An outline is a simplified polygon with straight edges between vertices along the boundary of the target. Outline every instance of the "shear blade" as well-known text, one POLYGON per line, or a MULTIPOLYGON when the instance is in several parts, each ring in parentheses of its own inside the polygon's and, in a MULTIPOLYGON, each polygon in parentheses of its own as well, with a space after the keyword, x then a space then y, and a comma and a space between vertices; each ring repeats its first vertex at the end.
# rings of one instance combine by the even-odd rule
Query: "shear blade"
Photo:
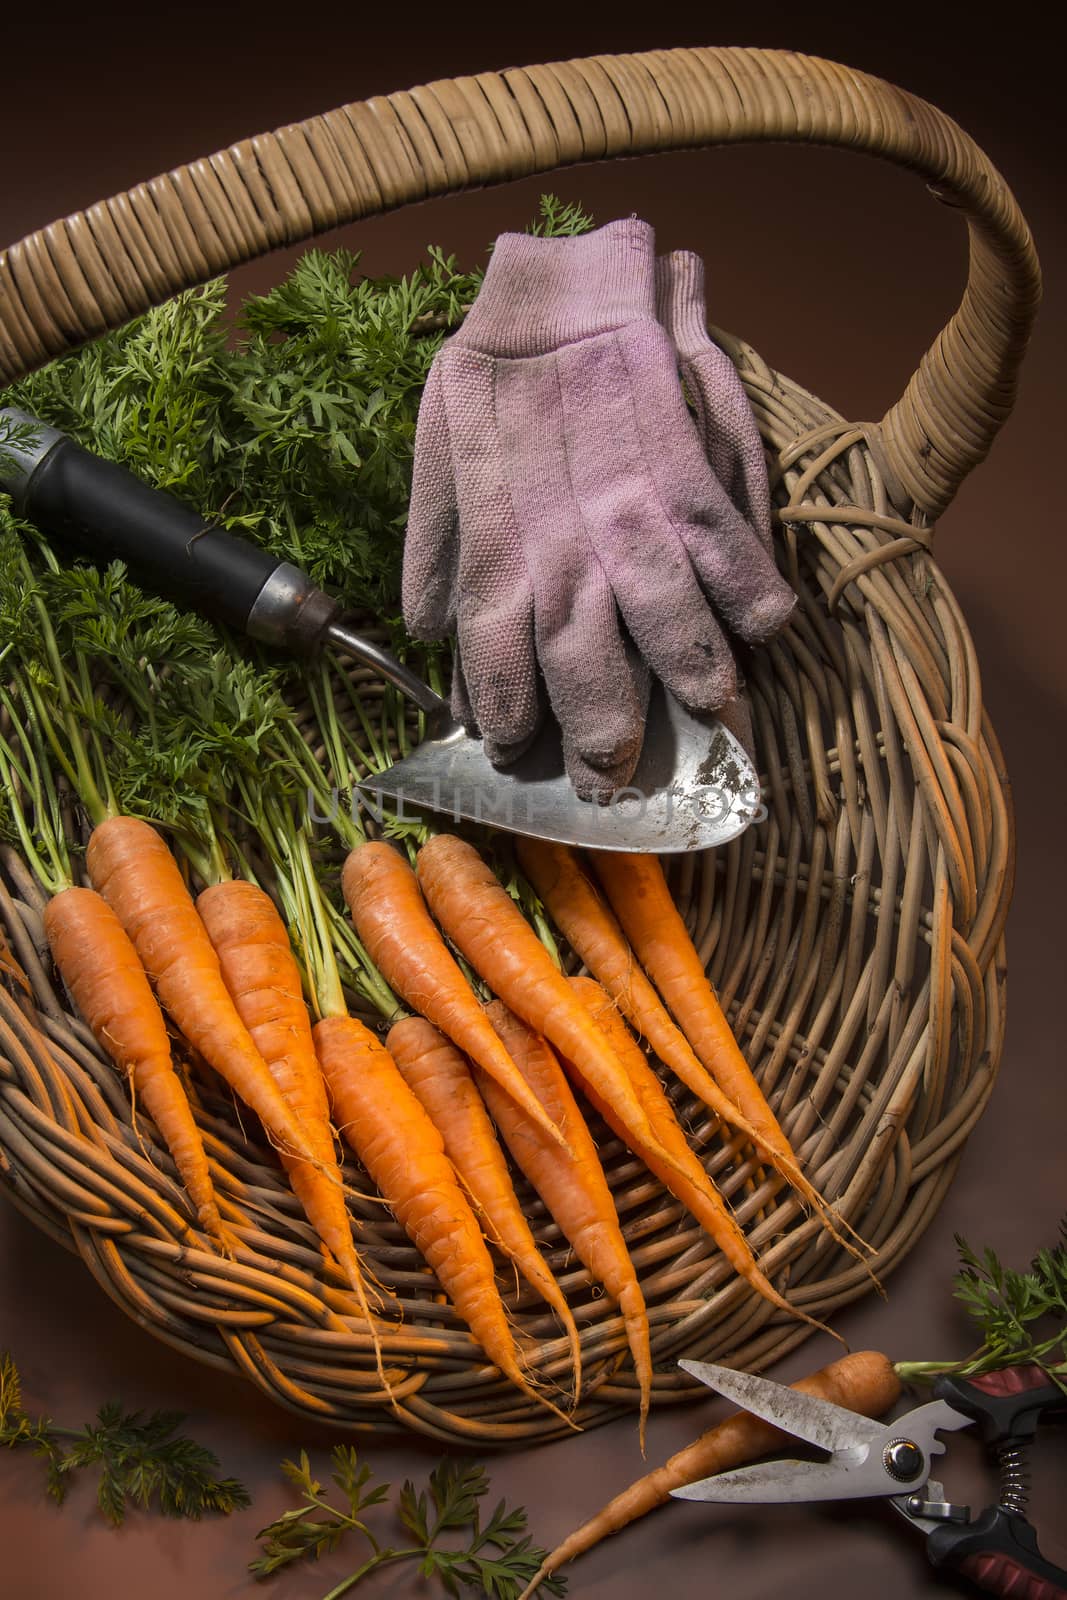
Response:
POLYGON ((743 1409, 782 1430, 817 1447, 836 1454, 849 1451, 865 1453, 872 1444, 883 1442, 889 1435, 885 1426, 832 1403, 817 1399, 763 1377, 697 1361, 681 1360, 678 1365, 743 1409))
POLYGON ((670 1491, 673 1497, 693 1501, 743 1503, 788 1503, 871 1497, 886 1494, 886 1476, 878 1459, 866 1459, 853 1463, 836 1460, 824 1464, 793 1460, 781 1460, 723 1472, 670 1491))

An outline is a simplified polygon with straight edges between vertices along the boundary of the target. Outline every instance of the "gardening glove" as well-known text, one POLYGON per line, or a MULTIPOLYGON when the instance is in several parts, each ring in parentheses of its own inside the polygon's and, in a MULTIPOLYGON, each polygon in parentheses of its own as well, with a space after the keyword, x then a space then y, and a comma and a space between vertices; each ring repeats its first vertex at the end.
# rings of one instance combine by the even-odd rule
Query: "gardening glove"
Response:
MULTIPOLYGON (((577 748, 565 730, 561 730, 565 769, 576 792, 584 798, 606 802, 615 793, 629 784, 640 752, 640 740, 636 753, 627 747, 618 760, 605 766, 594 767, 577 748)), ((453 717, 477 733, 478 728, 464 674, 459 648, 457 643, 453 649, 453 674, 451 688, 451 706, 453 717)), ((628 638, 623 640, 633 677, 633 690, 640 704, 642 739, 651 684, 650 674, 628 638)), ((516 760, 530 744, 533 734, 514 745, 500 745, 490 737, 483 735, 483 748, 494 766, 505 768, 516 760)), ((543 686, 539 686, 541 703, 545 701, 543 686)))
POLYGON ((693 252, 678 251, 656 258, 656 315, 676 348, 680 372, 696 416, 696 423, 711 470, 766 549, 771 551, 771 502, 765 455, 753 411, 738 372, 726 352, 713 342, 707 331, 703 261, 693 252))
MULTIPOLYGON (((771 502, 765 456, 755 417, 739 375, 729 356, 710 337, 707 330, 703 261, 693 252, 677 251, 656 258, 656 315, 674 344, 682 377, 709 465, 735 505, 769 553, 772 549, 771 502)), ((719 708, 718 717, 743 746, 753 763, 757 763, 751 708, 739 674, 737 697, 719 708)))
POLYGON ((505 234, 497 242, 481 292, 460 330, 444 343, 431 369, 420 410, 404 567, 404 615, 412 634, 431 639, 455 630, 461 664, 457 693, 496 761, 512 758, 533 735, 542 712, 537 667, 563 734, 569 773, 579 792, 602 800, 627 779, 641 748, 649 668, 684 704, 713 711, 735 692, 733 658, 711 604, 742 637, 757 640, 776 630, 794 603, 791 592, 707 465, 678 381, 673 345, 656 320, 652 229, 633 218, 569 240, 505 234))

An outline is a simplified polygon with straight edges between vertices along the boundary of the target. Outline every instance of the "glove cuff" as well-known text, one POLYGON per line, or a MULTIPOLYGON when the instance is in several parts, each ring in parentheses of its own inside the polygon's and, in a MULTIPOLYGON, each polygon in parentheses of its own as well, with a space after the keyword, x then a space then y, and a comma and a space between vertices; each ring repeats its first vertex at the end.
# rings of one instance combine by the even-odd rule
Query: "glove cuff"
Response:
POLYGON ((497 239, 481 289, 462 327, 452 341, 496 357, 532 357, 655 315, 654 236, 652 226, 634 217, 609 223, 591 233, 571 237, 545 238, 526 234, 504 233, 497 239))
POLYGON ((703 261, 698 254, 686 251, 677 251, 657 258, 654 265, 656 316, 674 344, 680 360, 684 363, 693 360, 706 351, 710 342, 706 323, 703 261))

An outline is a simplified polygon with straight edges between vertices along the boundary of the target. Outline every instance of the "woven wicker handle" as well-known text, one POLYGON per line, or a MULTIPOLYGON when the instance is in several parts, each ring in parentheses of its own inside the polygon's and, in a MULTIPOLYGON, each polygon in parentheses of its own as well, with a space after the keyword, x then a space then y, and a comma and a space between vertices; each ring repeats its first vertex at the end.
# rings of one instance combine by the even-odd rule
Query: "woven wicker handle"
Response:
POLYGON ((251 257, 417 200, 593 160, 725 143, 765 141, 810 142, 868 151, 921 174, 941 199, 964 210, 970 233, 970 275, 960 308, 927 353, 904 394, 870 435, 896 501, 929 522, 937 518, 971 468, 983 459, 1014 401, 1017 374, 1041 291, 1038 262, 1026 223, 1003 180, 974 142, 938 109, 882 81, 823 60, 787 52, 733 49, 680 49, 629 56, 600 57, 449 80, 359 103, 239 144, 46 227, 0 255, 0 385, 251 257))

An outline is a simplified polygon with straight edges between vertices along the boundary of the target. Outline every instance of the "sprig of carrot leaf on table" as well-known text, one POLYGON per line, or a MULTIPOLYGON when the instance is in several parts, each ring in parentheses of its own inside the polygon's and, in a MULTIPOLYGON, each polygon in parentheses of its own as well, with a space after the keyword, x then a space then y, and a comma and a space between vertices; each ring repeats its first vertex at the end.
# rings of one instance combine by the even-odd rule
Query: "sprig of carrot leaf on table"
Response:
MULTIPOLYGON (((283 1462, 283 1471, 300 1493, 300 1503, 262 1530, 263 1554, 250 1563, 250 1572, 263 1579, 307 1556, 316 1559, 332 1551, 350 1534, 359 1534, 370 1549, 360 1564, 322 1599, 337 1600, 375 1570, 404 1561, 417 1562, 420 1577, 437 1580, 450 1596, 470 1589, 496 1600, 512 1600, 538 1569, 545 1552, 533 1545, 526 1531, 526 1512, 500 1501, 484 1523, 480 1504, 490 1489, 486 1469, 475 1463, 446 1457, 430 1471, 427 1489, 418 1490, 409 1479, 398 1492, 395 1510, 397 1519, 409 1538, 400 1545, 385 1544, 365 1513, 389 1499, 390 1484, 373 1481, 371 1469, 350 1446, 335 1446, 331 1479, 343 1503, 339 1504, 314 1476, 305 1451, 297 1462, 283 1462)), ((564 1595, 567 1581, 553 1578, 544 1592, 564 1595)))
MULTIPOLYGON (((401 1544, 386 1543, 365 1514, 390 1500, 391 1484, 373 1480, 372 1469, 351 1446, 337 1445, 332 1452, 332 1482, 341 1502, 314 1477, 306 1451, 281 1469, 300 1494, 300 1503, 260 1531, 261 1551, 248 1568, 260 1580, 297 1561, 329 1554, 350 1534, 360 1534, 370 1550, 351 1573, 331 1590, 326 1600, 337 1600, 379 1567, 417 1560, 421 1577, 436 1579, 450 1596, 470 1589, 496 1600, 513 1600, 546 1555, 526 1533, 526 1511, 500 1502, 484 1521, 481 1503, 491 1487, 485 1468, 471 1461, 444 1458, 431 1470, 425 1490, 406 1480, 396 1495, 395 1516, 408 1538, 401 1544)), ((121 1527, 130 1509, 152 1510, 169 1517, 199 1520, 206 1514, 226 1515, 252 1504, 248 1490, 235 1478, 217 1476, 218 1460, 211 1450, 177 1431, 185 1415, 172 1411, 126 1412, 115 1402, 101 1406, 93 1422, 74 1430, 25 1411, 19 1372, 9 1353, 0 1353, 0 1448, 28 1450, 45 1461, 46 1491, 61 1506, 79 1471, 98 1468, 97 1505, 108 1524, 121 1527)), ((557 1578, 546 1591, 561 1596, 567 1583, 557 1578)))
POLYGON ((115 1402, 101 1407, 94 1422, 80 1429, 61 1427, 45 1416, 33 1417, 23 1408, 20 1376, 11 1355, 0 1352, 0 1445, 9 1449, 26 1448, 45 1460, 47 1494, 62 1504, 77 1471, 98 1467, 97 1501, 100 1511, 113 1526, 122 1524, 129 1506, 154 1507, 164 1515, 198 1520, 207 1512, 227 1514, 250 1503, 249 1493, 237 1479, 217 1477, 218 1459, 211 1450, 176 1431, 185 1417, 179 1412, 127 1413, 115 1402))
POLYGON ((956 1242, 961 1264, 954 1280, 954 1293, 982 1335, 981 1343, 960 1362, 898 1362, 896 1371, 906 1382, 928 1382, 945 1372, 965 1377, 1005 1366, 1029 1363, 1038 1365, 1067 1392, 1067 1216, 1060 1224, 1058 1243, 1038 1251, 1026 1271, 1006 1267, 990 1247, 977 1252, 957 1234, 956 1242))

